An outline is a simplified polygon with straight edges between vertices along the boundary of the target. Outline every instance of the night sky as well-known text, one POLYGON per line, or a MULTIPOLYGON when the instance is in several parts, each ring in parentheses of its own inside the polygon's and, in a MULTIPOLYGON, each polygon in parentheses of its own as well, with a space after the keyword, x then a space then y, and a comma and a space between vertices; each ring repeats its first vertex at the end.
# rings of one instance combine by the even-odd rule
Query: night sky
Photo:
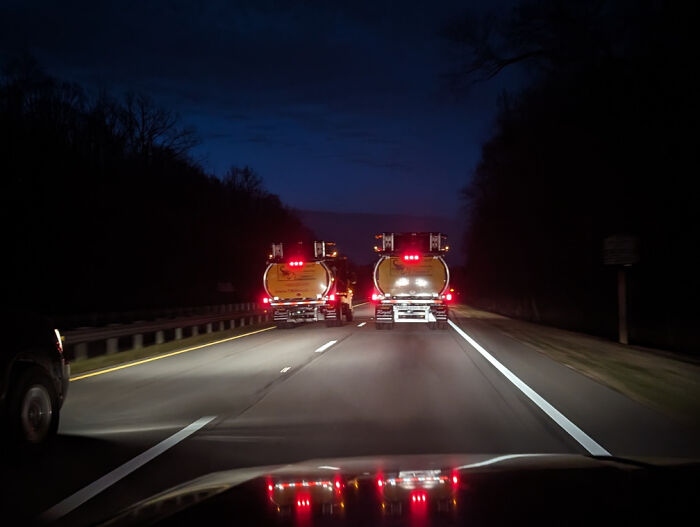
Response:
POLYGON ((460 206, 458 190, 467 182, 479 156, 480 148, 492 130, 499 92, 519 85, 514 72, 476 86, 458 98, 441 76, 456 67, 456 55, 439 34, 446 21, 464 13, 466 2, 370 2, 366 4, 326 2, 127 1, 103 2, 86 1, 38 2, 0 1, 0 58, 4 60, 23 51, 32 53, 50 74, 80 83, 94 93, 100 86, 119 96, 129 90, 146 92, 165 105, 178 111, 184 123, 194 126, 202 142, 192 154, 210 172, 221 176, 230 165, 250 165, 263 177, 266 187, 292 207, 309 210, 456 216, 460 206))

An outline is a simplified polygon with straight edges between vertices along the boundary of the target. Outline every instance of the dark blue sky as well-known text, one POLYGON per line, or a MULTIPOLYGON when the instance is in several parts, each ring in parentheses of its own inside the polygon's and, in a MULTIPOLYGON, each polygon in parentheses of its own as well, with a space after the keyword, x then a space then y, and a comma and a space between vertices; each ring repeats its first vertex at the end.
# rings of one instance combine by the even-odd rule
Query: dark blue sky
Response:
POLYGON ((0 50, 5 57, 21 51, 31 51, 51 74, 79 82, 89 88, 106 87, 117 96, 128 90, 143 91, 180 113, 184 123, 194 125, 203 143, 192 153, 210 172, 220 175, 231 165, 249 165, 259 172, 269 189, 293 207, 305 209, 454 216, 459 208, 459 190, 467 181, 479 157, 480 147, 492 130, 497 98, 503 88, 518 85, 513 74, 476 86, 458 100, 440 77, 456 66, 454 53, 438 34, 445 23, 468 8, 480 9, 478 3, 448 2, 308 2, 125 1, 105 2, 76 1, 44 2, 0 0, 0 50))

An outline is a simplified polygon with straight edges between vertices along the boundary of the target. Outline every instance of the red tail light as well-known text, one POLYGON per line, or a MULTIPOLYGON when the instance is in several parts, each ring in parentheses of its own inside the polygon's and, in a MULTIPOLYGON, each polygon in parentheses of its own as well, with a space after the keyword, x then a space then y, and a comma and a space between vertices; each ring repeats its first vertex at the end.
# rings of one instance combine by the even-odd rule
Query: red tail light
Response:
POLYGON ((452 301, 453 297, 452 293, 447 292, 449 293, 445 294, 445 300, 449 302, 450 301, 452 301))
POLYGON ((267 297, 264 297, 262 300, 262 301, 264 304, 268 304, 270 301, 271 300, 267 297))
POLYGON ((411 499, 412 503, 425 503, 427 500, 427 494, 424 492, 415 492, 411 494, 411 499))
POLYGON ((304 264, 304 262, 300 260, 295 260, 288 262, 288 266, 293 267, 302 267, 304 264))
POLYGON ((406 262, 417 262, 421 259, 419 254, 406 254, 404 255, 403 256, 403 260, 406 262))
POLYGON ((329 296, 329 300, 331 301, 335 301, 336 297, 335 299, 335 294, 330 294, 329 296))

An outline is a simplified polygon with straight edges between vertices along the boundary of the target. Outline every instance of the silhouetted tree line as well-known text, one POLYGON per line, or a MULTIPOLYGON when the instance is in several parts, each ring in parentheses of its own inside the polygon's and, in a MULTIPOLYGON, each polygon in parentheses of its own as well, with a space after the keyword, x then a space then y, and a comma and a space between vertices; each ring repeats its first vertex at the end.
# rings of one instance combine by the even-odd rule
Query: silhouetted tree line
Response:
POLYGON ((3 303, 54 314, 233 302, 255 298, 261 290, 261 276, 270 241, 306 239, 310 236, 295 215, 263 187, 261 180, 251 168, 233 168, 221 179, 208 175, 187 153, 197 143, 192 131, 182 126, 176 113, 159 106, 147 96, 130 94, 119 100, 103 92, 93 99, 77 84, 63 82, 44 74, 32 59, 23 58, 6 65, 0 80, 0 163, 3 272, 3 303))
POLYGON ((629 268, 630 342, 699 353, 698 322, 700 283, 700 208, 698 204, 698 88, 695 51, 696 9, 692 3, 651 1, 582 2, 525 0, 504 16, 468 17, 446 29, 448 37, 465 53, 463 68, 451 77, 457 85, 488 79, 513 64, 523 65, 530 81, 527 88, 516 96, 503 94, 496 132, 483 147, 481 160, 463 194, 468 215, 466 293, 471 302, 507 314, 611 337, 615 337, 617 327, 616 267, 603 265, 603 239, 620 233, 639 237, 641 261, 629 268))

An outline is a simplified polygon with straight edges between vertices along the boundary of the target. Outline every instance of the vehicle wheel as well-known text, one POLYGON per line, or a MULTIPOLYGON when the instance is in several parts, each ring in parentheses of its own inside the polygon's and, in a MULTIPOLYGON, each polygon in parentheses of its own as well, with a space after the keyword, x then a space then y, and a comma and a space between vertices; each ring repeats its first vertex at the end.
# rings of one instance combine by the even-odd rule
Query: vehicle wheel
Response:
POLYGON ((13 387, 10 401, 10 431, 13 439, 24 446, 37 446, 47 442, 56 434, 59 422, 59 407, 57 394, 50 378, 38 368, 32 368, 24 373, 13 387))
POLYGON ((279 322, 281 323, 277 323, 276 326, 279 329, 286 329, 290 328, 290 323, 286 322, 279 322))
POLYGON ((354 318, 353 311, 351 308, 348 308, 346 312, 346 319, 348 322, 352 322, 354 318))

